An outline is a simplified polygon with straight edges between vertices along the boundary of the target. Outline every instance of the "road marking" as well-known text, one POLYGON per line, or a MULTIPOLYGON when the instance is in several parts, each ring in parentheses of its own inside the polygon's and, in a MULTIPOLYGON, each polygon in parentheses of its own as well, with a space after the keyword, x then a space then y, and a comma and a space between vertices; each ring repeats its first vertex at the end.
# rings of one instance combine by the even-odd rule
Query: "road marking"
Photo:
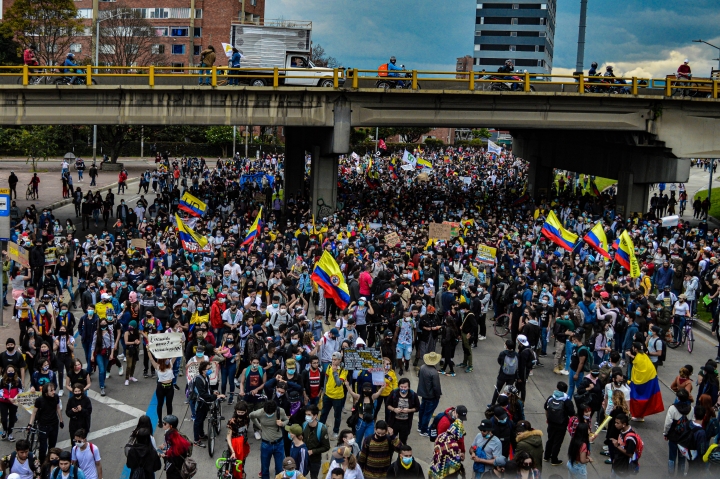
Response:
POLYGON ((88 397, 111 408, 115 409, 136 418, 146 414, 146 412, 118 401, 106 396, 104 397, 95 391, 91 390, 88 390, 88 397))
MULTIPOLYGON (((137 419, 132 419, 113 426, 96 431, 90 432, 87 439, 92 440, 105 436, 128 429, 133 428, 137 426, 137 419)), ((71 444, 70 440, 65 440, 57 443, 56 447, 63 449, 69 448, 73 444, 71 444)))

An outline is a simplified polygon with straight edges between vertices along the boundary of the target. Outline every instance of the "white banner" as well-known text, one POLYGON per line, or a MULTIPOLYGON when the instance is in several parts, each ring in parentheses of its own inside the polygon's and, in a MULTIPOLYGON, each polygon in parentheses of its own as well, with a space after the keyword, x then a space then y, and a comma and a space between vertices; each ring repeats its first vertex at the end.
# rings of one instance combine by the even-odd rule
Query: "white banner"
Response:
POLYGON ((150 342, 149 345, 150 350, 156 359, 163 359, 183 357, 182 342, 183 333, 160 333, 158 334, 152 334, 148 336, 150 342))
POLYGON ((661 219, 663 228, 664 227, 674 227, 678 225, 679 221, 679 216, 677 215, 671 215, 673 216, 662 217, 661 219))
POLYGON ((401 169, 405 170, 406 171, 411 171, 415 169, 413 165, 407 164, 403 164, 405 165, 401 165, 401 169))

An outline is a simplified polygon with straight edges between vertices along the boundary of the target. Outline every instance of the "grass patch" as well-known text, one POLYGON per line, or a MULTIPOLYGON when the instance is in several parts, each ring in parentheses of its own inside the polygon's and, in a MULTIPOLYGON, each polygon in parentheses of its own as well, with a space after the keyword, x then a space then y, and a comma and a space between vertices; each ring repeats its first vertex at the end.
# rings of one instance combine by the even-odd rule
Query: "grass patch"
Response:
MULTIPOLYGON (((716 218, 720 217, 720 188, 713 188, 711 195, 711 202, 709 214, 716 218)), ((707 190, 702 190, 697 192, 693 198, 693 201, 698 198, 703 201, 707 196, 707 190)), ((692 210, 692 205, 688 203, 687 209, 692 210)))
MULTIPOLYGON (((595 183, 599 191, 602 192, 606 188, 611 185, 617 183, 617 180, 609 179, 608 178, 596 177, 595 183)), ((557 174, 555 178, 555 183, 557 184, 561 176, 561 175, 557 174)), ((590 186, 590 182, 588 182, 588 190, 584 190, 589 192, 590 186)), ((582 184, 582 176, 581 178, 581 186, 582 184)))
POLYGON ((710 323, 712 321, 712 317, 711 312, 709 312, 704 310, 704 304, 699 304, 698 307, 697 317, 701 320, 706 323, 710 323))

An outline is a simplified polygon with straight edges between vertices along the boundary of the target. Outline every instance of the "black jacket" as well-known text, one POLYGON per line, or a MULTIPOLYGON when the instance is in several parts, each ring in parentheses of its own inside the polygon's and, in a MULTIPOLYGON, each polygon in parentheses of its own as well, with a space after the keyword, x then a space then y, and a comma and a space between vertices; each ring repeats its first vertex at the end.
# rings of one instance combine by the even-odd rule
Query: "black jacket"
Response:
POLYGON ((387 474, 387 478, 402 478, 421 479, 425 479, 425 475, 421 465, 414 459, 411 466, 407 469, 400 464, 401 459, 399 458, 389 467, 387 474))
POLYGON ((74 431, 81 428, 87 430, 89 429, 90 423, 90 419, 92 412, 92 403, 89 397, 83 394, 79 399, 72 396, 68 398, 65 412, 69 419, 69 430, 74 431), (81 406, 81 411, 77 412, 72 411, 79 406, 81 406))
POLYGON ((150 444, 135 444, 129 448, 126 464, 128 468, 132 471, 139 468, 143 469, 145 479, 154 479, 154 473, 160 470, 162 466, 158 453, 150 444))

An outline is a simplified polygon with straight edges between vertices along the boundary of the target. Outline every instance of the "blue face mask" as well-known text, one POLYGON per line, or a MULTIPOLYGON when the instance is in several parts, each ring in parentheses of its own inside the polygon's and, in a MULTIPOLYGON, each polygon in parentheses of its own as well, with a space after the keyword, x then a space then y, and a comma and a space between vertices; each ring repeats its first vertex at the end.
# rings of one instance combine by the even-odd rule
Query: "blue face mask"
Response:
POLYGON ((402 457, 402 460, 403 464, 408 465, 412 463, 413 458, 411 457, 402 457))
POLYGON ((507 418, 502 420, 498 419, 497 418, 497 422, 501 424, 503 424, 507 422, 507 418))
POLYGON ((297 471, 293 470, 291 471, 285 471, 286 475, 289 477, 293 477, 295 476, 295 472, 297 471))
POLYGON ((212 369, 209 369, 205 370, 206 377, 207 375, 208 377, 212 375, 212 369))
POLYGON ((302 355, 295 355, 295 360, 298 361, 302 360, 302 355))
POLYGON ((288 369, 287 372, 289 375, 293 375, 294 374, 296 370, 294 369, 288 369))

